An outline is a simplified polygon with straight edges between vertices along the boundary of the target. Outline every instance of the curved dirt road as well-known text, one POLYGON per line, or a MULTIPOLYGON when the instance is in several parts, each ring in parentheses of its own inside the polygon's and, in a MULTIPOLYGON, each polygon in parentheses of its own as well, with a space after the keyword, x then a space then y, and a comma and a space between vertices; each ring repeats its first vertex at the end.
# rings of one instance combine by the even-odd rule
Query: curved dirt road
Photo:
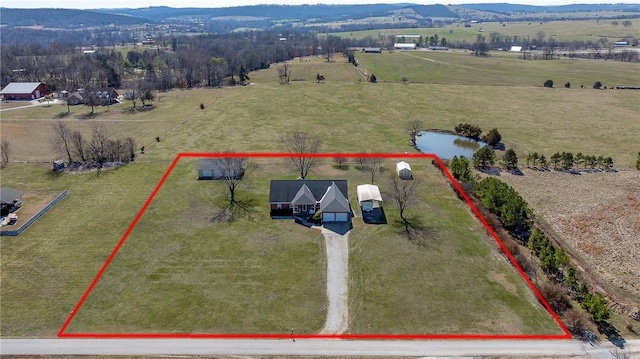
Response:
POLYGON ((348 255, 349 251, 348 246, 348 231, 344 234, 337 233, 323 227, 321 230, 324 237, 327 256, 327 292, 328 306, 326 322, 324 327, 320 334, 342 334, 347 330, 348 326, 348 255))

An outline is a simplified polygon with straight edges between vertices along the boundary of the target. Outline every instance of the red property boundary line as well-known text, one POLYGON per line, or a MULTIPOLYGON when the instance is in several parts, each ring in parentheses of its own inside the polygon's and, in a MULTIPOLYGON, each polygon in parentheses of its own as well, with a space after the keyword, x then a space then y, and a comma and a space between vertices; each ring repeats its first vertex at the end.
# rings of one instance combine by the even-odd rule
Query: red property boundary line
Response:
POLYGON ((563 334, 536 335, 516 334, 388 334, 298 334, 293 335, 289 333, 273 334, 244 334, 240 333, 226 334, 186 333, 67 333, 66 330, 134 228, 164 183, 179 161, 183 158, 224 157, 251 158, 289 158, 293 156, 288 153, 179 153, 164 174, 128 228, 66 320, 58 333, 58 338, 151 339, 173 338, 214 339, 289 339, 293 337, 303 339, 347 339, 432 340, 452 339, 485 340, 519 340, 572 339, 571 335, 566 327, 499 238, 457 182, 452 176, 442 161, 434 154, 428 154, 416 153, 412 154, 382 153, 329 153, 295 154, 294 157, 321 158, 391 158, 414 159, 430 159, 434 160, 446 176, 502 250, 509 260, 562 330, 563 334))

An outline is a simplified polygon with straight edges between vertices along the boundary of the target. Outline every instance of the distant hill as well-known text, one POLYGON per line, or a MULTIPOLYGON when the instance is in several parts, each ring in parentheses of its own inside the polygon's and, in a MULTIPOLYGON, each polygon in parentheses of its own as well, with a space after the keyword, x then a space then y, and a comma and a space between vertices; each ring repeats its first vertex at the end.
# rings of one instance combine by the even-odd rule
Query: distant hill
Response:
POLYGON ((455 12, 451 11, 447 6, 443 5, 408 5, 403 8, 410 8, 414 10, 418 14, 425 17, 431 17, 452 18, 456 18, 459 16, 455 12))
POLYGON ((626 11, 640 11, 640 4, 577 4, 557 6, 539 6, 515 4, 503 3, 480 3, 476 4, 467 4, 457 5, 458 7, 483 11, 507 14, 520 13, 524 12, 528 13, 539 12, 564 12, 587 11, 603 11, 607 10, 626 11))
POLYGON ((157 21, 182 17, 217 17, 242 16, 267 18, 276 20, 289 19, 305 20, 309 19, 358 18, 379 14, 386 14, 403 6, 396 4, 374 4, 372 5, 262 5, 221 8, 173 8, 164 6, 133 9, 103 9, 95 10, 103 13, 118 14, 150 19, 157 21))
POLYGON ((86 10, 64 9, 22 9, 0 8, 1 19, 0 24, 12 27, 19 26, 41 26, 47 28, 52 28, 87 27, 100 26, 113 24, 118 25, 129 25, 153 22, 152 20, 135 17, 113 14, 107 14, 100 12, 86 10))

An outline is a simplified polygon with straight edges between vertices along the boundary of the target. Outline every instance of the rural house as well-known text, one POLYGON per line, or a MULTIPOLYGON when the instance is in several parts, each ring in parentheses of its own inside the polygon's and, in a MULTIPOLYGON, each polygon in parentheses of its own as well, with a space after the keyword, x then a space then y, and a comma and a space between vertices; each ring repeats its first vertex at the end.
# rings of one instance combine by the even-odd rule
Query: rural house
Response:
MULTIPOLYGON (((116 89, 112 87, 108 88, 96 90, 93 93, 97 105, 109 105, 120 102, 117 99, 119 95, 116 89)), ((83 89, 79 89, 79 90, 70 94, 66 96, 69 105, 76 105, 83 104, 87 101, 89 94, 83 89)))
POLYGON ((5 88, 0 91, 0 96, 5 100, 24 100, 26 101, 38 99, 49 94, 49 92, 45 84, 38 82, 10 82, 5 88))
POLYGON ((396 164, 396 168, 398 175, 401 179, 408 180, 412 179, 412 172, 411 168, 408 163, 404 162, 405 161, 401 161, 396 164))
POLYGON ((348 222, 351 215, 351 210, 347 196, 347 180, 272 180, 270 186, 270 215, 273 217, 310 217, 318 211, 322 212, 322 222, 348 222))
POLYGON ((226 178, 240 178, 244 175, 245 169, 243 160, 239 158, 206 158, 198 160, 197 168, 198 170, 198 179, 203 180, 212 180, 226 178))

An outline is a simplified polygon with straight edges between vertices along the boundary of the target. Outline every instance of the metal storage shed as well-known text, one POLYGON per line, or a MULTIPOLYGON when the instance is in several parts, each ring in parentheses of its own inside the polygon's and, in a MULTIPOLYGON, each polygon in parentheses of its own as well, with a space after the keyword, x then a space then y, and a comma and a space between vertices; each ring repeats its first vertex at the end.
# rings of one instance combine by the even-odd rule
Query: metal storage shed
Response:
POLYGON ((412 176, 412 172, 411 168, 408 163, 404 162, 405 161, 401 161, 396 164, 396 168, 398 175, 401 179, 409 180, 413 178, 412 176))

